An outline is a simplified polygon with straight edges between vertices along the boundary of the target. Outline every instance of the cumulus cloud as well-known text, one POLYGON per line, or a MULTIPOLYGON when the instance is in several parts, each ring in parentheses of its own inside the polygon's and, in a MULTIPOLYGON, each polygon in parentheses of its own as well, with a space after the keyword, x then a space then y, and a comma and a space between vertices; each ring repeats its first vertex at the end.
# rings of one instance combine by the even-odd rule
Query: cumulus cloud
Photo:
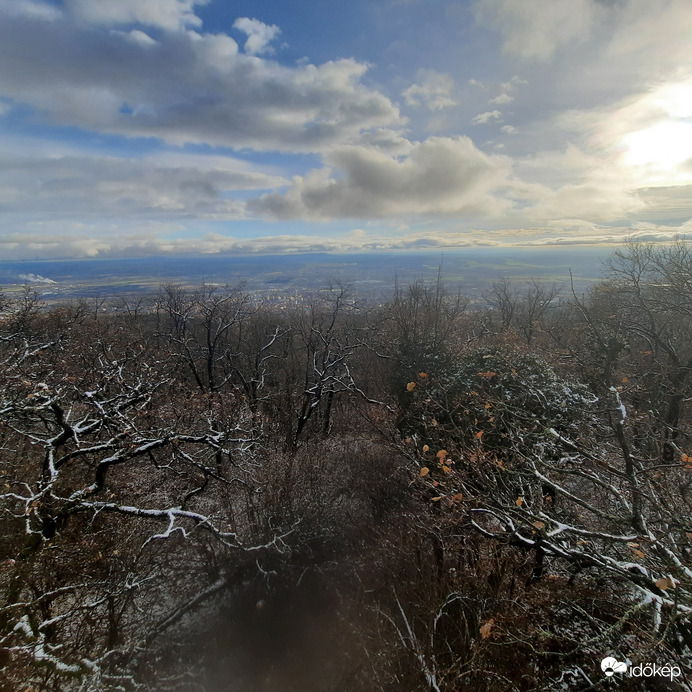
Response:
POLYGON ((505 134, 515 134, 517 133, 517 129, 513 126, 509 125, 505 125, 501 127, 501 132, 505 134))
POLYGON ((456 105, 456 101, 452 97, 454 86, 454 81, 450 75, 431 70, 419 70, 417 76, 418 81, 402 92, 407 104, 413 106, 424 106, 433 111, 439 110, 456 105))
POLYGON ((503 105, 512 102, 515 97, 507 93, 500 93, 499 95, 489 100, 489 104, 503 105))
POLYGON ((285 194, 270 193, 248 202, 250 211, 278 218, 300 218, 397 217, 422 214, 441 215, 489 214, 498 212, 507 205, 495 192, 505 184, 510 171, 507 158, 487 155, 477 149, 468 137, 432 137, 420 143, 412 143, 408 155, 398 158, 368 147, 348 146, 336 149, 324 157, 328 166, 338 169, 338 176, 333 175, 331 168, 319 169, 304 177, 295 177, 291 188, 285 194))
POLYGON ((232 197, 237 191, 273 189, 287 182, 279 176, 256 170, 231 158, 167 154, 143 160, 73 154, 48 157, 7 154, 0 156, 0 204, 5 214, 24 214, 34 218, 57 215, 65 219, 107 217, 115 219, 142 216, 150 217, 209 218, 233 219, 244 217, 244 203, 232 197))
POLYGON ((195 13, 195 7, 207 4, 208 0, 64 0, 66 8, 76 19, 90 23, 107 25, 139 23, 145 25, 154 26, 167 30, 177 30, 187 27, 199 27, 202 23, 195 13))
MULTIPOLYGON (((146 40, 144 33, 106 32, 74 21, 45 22, 26 16, 3 14, 0 6, 0 63, 14 68, 0 71, 0 95, 33 107, 55 123, 132 137, 157 137, 178 145, 188 142, 266 150, 317 151, 340 143, 356 140, 365 130, 401 126, 404 122, 394 104, 380 92, 367 88, 361 83, 368 66, 348 58, 316 65, 302 64, 291 68, 253 55, 239 54, 236 42, 226 34, 199 34, 193 30, 172 31, 158 35, 155 43, 146 40)), ((106 21, 112 11, 115 17, 128 18, 141 1, 103 3, 103 9, 94 11, 106 21)), ((192 2, 163 4, 178 11, 176 23, 195 5, 192 2)), ((85 1, 72 6, 72 10, 102 7, 102 4, 85 1)), ((150 12, 157 4, 142 4, 150 12)))
POLYGON ((256 55, 273 52, 273 48, 270 45, 271 41, 280 33, 279 27, 275 25, 268 25, 256 19, 244 18, 239 18, 234 22, 233 26, 247 35, 247 39, 243 48, 247 54, 256 55))
POLYGON ((502 113, 496 109, 492 111, 484 112, 477 115, 472 119, 472 124, 477 125, 486 124, 493 121, 497 122, 502 120, 502 113))
POLYGON ((499 94, 487 102, 495 105, 505 105, 514 101, 516 92, 519 85, 524 85, 529 82, 515 74, 509 81, 504 82, 499 85, 499 94))

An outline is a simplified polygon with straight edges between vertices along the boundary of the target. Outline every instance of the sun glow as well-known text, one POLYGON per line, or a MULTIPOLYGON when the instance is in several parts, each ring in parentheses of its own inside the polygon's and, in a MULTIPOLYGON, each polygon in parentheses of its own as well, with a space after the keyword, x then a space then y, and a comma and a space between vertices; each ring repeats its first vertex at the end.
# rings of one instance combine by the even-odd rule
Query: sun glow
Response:
POLYGON ((631 133, 624 138, 624 143, 627 148, 625 159, 628 164, 636 166, 653 164, 662 168, 671 169, 692 158, 692 122, 666 120, 658 123, 646 129, 631 133))
POLYGON ((621 141, 624 148, 623 162, 637 171, 647 185, 679 185, 692 183, 692 81, 679 84, 666 85, 649 96, 643 105, 650 122, 658 115, 658 121, 646 127, 630 132, 623 136, 621 141))

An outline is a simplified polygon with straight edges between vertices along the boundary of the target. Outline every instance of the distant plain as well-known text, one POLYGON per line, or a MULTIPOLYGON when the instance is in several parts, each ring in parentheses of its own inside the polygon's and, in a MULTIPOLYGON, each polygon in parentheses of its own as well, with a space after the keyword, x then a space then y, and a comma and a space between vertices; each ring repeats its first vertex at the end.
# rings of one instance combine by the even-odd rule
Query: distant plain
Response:
POLYGON ((277 300, 287 297, 314 293, 335 284, 350 285, 358 296, 369 301, 388 300, 396 283, 403 287, 416 281, 435 281, 439 270, 447 290, 479 298, 500 278, 505 277, 519 282, 532 279, 569 286, 572 276, 576 290, 583 291, 602 276, 602 264, 611 252, 610 248, 600 246, 572 248, 479 248, 441 251, 340 254, 251 255, 247 256, 211 255, 192 257, 153 257, 130 259, 47 260, 0 262, 0 287, 9 293, 29 284, 46 300, 55 301, 82 298, 155 293, 162 284, 173 283, 192 287, 205 282, 234 285, 242 283, 247 291, 259 297, 277 300))

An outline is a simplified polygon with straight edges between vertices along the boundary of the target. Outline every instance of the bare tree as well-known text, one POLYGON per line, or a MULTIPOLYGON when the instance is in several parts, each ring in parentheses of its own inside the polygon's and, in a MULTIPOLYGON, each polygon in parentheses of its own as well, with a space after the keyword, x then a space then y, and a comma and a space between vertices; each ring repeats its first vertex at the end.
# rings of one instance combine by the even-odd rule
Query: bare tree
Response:
POLYGON ((248 296, 242 292, 241 287, 231 288, 205 284, 192 292, 179 285, 167 284, 162 287, 158 303, 158 311, 162 322, 161 331, 163 337, 168 340, 176 355, 188 368, 200 390, 207 392, 217 392, 233 378, 233 363, 236 355, 234 332, 254 309, 248 296))
MULTIPOLYGON (((146 669, 162 655, 161 636, 181 642, 183 638, 169 635, 178 623, 237 582, 238 573, 265 553, 282 549, 281 535, 255 522, 257 447, 248 407, 234 396, 210 399, 201 393, 182 393, 174 380, 156 371, 152 352, 114 348, 114 344, 84 343, 74 337, 67 343, 25 342, 21 349, 5 341, 5 367, 0 404, 0 464, 4 533, 1 570, 4 591, 0 614, 0 638, 8 678, 16 685, 38 684, 46 689, 148 689, 146 669), (97 359, 98 366, 86 372, 54 370, 53 364, 84 348, 97 359)), ((168 676, 159 670, 162 685, 168 676)))
POLYGON ((549 310, 553 305, 561 290, 557 284, 547 284, 534 278, 521 285, 515 283, 510 279, 503 277, 494 283, 488 299, 489 304, 497 311, 502 329, 513 329, 523 336, 525 343, 530 346, 536 334, 540 329, 545 327, 545 320, 549 310))

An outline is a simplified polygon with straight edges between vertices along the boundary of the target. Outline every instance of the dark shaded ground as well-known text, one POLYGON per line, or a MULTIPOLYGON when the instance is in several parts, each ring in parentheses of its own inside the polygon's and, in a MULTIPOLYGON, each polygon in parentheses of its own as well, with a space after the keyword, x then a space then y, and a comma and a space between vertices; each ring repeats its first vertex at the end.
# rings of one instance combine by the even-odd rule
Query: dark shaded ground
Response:
POLYGON ((285 589, 269 594, 256 590, 250 590, 220 617, 220 622, 210 634, 200 653, 209 671, 204 687, 209 692, 288 692, 348 689, 348 677, 353 674, 353 663, 357 654, 355 641, 349 637, 348 624, 343 617, 344 594, 314 575, 304 579, 300 585, 291 590, 285 589))

